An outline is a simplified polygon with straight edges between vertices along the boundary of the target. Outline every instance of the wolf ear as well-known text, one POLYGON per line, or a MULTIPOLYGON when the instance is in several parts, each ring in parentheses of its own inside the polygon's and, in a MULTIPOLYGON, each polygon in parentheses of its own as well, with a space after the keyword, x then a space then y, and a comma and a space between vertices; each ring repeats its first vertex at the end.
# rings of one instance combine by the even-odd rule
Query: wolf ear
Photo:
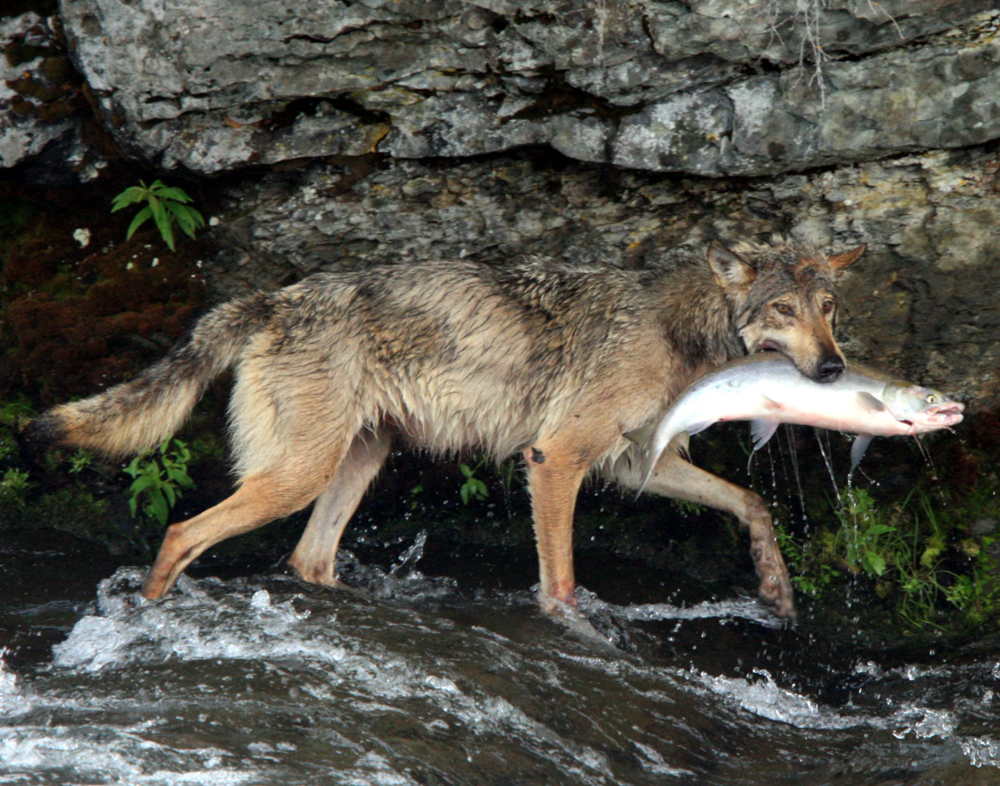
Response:
POLYGON ((708 262, 719 284, 725 289, 736 287, 748 287, 756 275, 756 271, 740 256, 727 248, 716 239, 710 244, 707 254, 708 262))
POLYGON ((859 259, 866 249, 866 244, 862 245, 850 251, 829 257, 829 263, 831 268, 838 274, 842 273, 859 259))

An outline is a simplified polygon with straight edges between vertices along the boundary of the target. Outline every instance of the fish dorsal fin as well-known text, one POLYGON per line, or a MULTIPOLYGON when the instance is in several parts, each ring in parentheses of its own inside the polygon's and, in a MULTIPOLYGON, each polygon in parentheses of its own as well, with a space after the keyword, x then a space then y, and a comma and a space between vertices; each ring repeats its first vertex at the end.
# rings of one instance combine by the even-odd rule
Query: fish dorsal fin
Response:
POLYGON ((862 459, 867 449, 873 438, 873 435, 859 434, 855 439, 851 451, 851 466, 849 476, 852 474, 862 459))
POLYGON ((751 434, 753 442, 753 450, 758 450, 766 444, 771 439, 778 427, 779 423, 765 420, 753 420, 751 423, 751 434))
POLYGON ((864 409, 869 412, 881 412, 887 409, 883 402, 870 393, 862 391, 857 394, 858 404, 864 409))

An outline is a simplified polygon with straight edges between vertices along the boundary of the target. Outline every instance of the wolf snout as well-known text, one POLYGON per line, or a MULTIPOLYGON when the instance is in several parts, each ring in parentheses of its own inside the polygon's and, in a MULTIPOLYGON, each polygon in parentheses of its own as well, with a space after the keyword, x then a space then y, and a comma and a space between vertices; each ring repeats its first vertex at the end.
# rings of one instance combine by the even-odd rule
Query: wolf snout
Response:
POLYGON ((823 383, 835 382, 843 373, 845 369, 845 364, 844 359, 836 355, 827 355, 820 359, 815 368, 817 381, 823 383))

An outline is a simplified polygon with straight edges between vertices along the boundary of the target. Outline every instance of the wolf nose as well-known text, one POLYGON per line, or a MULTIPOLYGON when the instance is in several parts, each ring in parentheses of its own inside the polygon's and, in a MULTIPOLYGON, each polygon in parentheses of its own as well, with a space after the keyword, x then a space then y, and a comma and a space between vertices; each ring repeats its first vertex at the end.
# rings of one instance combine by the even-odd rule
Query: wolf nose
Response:
POLYGON ((845 363, 840 357, 834 356, 827 356, 822 359, 817 366, 817 381, 825 383, 832 382, 838 379, 845 369, 845 363))

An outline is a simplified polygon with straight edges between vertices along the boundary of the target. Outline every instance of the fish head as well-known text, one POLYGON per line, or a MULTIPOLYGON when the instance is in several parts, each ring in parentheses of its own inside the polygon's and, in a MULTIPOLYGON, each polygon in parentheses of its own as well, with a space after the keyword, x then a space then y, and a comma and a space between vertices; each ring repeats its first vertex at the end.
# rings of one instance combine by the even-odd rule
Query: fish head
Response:
POLYGON ((892 382, 887 385, 883 395, 883 402, 897 420, 911 424, 913 433, 920 433, 954 426, 962 421, 965 405, 940 392, 923 386, 898 382, 892 382))

